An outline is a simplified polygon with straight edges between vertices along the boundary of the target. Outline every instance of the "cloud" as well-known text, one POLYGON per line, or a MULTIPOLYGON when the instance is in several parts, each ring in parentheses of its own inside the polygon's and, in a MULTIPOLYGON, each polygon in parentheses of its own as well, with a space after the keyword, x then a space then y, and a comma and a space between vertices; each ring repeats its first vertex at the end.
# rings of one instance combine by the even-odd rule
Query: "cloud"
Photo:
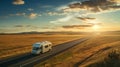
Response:
POLYGON ((81 2, 75 2, 71 4, 69 4, 67 8, 62 9, 63 11, 67 11, 71 12, 74 11, 78 12, 82 10, 85 10, 93 12, 101 12, 107 10, 119 9, 120 7, 120 5, 118 5, 120 2, 120 1, 116 0, 85 0, 81 2))
POLYGON ((31 25, 24 25, 18 24, 20 25, 14 25, 14 27, 20 27, 18 28, 25 27, 34 27, 31 25))
POLYGON ((120 0, 112 0, 110 1, 120 3, 120 0))
POLYGON ((92 25, 101 25, 103 24, 96 19, 97 18, 87 17, 76 17, 76 18, 81 20, 85 23, 92 25))
POLYGON ((48 12, 47 14, 51 16, 59 16, 68 15, 68 13, 66 12, 48 12))
POLYGON ((75 17, 77 18, 84 21, 89 20, 95 20, 97 18, 85 17, 75 17))
POLYGON ((26 9, 29 11, 33 11, 35 9, 30 8, 26 9))
POLYGON ((22 0, 14 0, 13 3, 15 5, 23 5, 25 2, 22 0))
POLYGON ((57 15, 59 14, 56 12, 48 12, 48 15, 52 16, 57 15))
POLYGON ((68 22, 71 18, 72 20, 73 16, 66 16, 66 17, 58 19, 54 21, 50 21, 50 23, 55 23, 53 24, 64 22, 68 22))
POLYGON ((16 16, 25 16, 26 13, 16 13, 16 16))
POLYGON ((32 25, 25 25, 17 24, 19 25, 14 25, 15 28, 25 28, 23 29, 27 28, 34 29, 40 28, 39 27, 32 25))
POLYGON ((42 14, 32 13, 26 14, 28 13, 18 13, 14 14, 9 14, 9 16, 20 16, 32 19, 34 19, 39 16, 42 16, 42 14))
POLYGON ((91 27, 94 25, 88 24, 85 25, 70 25, 62 26, 62 28, 69 29, 74 28, 81 29, 91 27))
POLYGON ((24 25, 16 25, 13 27, 24 27, 24 25))
POLYGON ((14 14, 9 14, 9 16, 25 16, 27 14, 25 13, 18 13, 14 14))
POLYGON ((31 13, 27 16, 31 19, 33 19, 37 17, 37 13, 31 13))

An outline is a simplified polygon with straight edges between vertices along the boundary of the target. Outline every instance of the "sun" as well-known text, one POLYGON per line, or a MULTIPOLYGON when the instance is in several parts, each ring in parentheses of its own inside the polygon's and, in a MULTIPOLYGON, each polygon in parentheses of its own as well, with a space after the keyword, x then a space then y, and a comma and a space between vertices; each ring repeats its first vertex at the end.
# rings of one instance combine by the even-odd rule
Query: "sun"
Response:
POLYGON ((99 25, 96 25, 92 26, 92 29, 95 31, 99 31, 100 30, 100 26, 99 25))

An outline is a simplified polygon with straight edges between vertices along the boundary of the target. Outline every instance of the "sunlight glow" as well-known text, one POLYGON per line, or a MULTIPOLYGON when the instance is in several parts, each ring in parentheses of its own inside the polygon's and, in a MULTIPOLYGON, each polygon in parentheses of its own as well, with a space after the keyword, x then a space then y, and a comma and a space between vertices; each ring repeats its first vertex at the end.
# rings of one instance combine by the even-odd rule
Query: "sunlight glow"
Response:
POLYGON ((99 25, 95 25, 92 27, 94 31, 99 31, 100 30, 100 26, 99 25))

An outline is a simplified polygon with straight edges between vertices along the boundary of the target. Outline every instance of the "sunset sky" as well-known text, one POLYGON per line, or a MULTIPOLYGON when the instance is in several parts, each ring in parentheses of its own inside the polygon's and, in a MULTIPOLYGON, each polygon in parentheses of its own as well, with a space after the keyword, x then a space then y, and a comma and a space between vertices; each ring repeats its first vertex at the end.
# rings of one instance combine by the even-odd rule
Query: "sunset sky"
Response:
POLYGON ((65 31, 82 32, 101 31, 115 31, 120 30, 120 0, 0 0, 0 33, 10 33, 23 32, 36 31, 40 32, 53 31, 65 31))

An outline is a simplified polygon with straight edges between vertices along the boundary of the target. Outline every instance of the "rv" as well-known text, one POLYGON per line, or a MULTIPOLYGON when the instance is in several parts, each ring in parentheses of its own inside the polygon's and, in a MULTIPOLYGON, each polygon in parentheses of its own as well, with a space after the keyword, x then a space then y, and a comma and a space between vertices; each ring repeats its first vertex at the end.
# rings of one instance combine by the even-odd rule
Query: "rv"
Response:
POLYGON ((33 48, 31 53, 34 54, 38 54, 47 52, 51 50, 52 50, 52 43, 48 41, 44 41, 42 42, 38 42, 34 44, 33 43, 33 48))

